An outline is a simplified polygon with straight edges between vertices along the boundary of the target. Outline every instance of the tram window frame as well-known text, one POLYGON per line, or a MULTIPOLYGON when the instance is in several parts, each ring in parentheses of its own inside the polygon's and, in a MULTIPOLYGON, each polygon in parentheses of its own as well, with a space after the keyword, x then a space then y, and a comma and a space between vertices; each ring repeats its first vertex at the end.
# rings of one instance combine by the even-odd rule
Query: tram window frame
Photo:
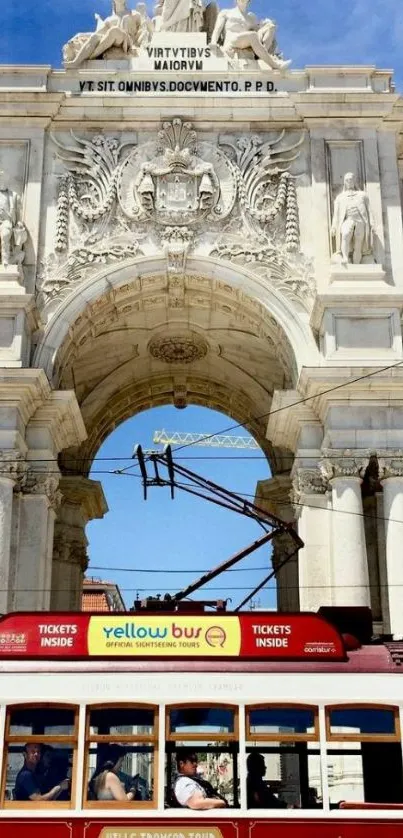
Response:
MULTIPOLYGON (((284 756, 287 752, 287 743, 290 748, 289 752, 300 758, 302 748, 306 747, 306 758, 315 756, 319 758, 321 791, 323 800, 324 779, 320 748, 319 706, 305 703, 285 702, 265 702, 245 705, 245 743, 246 759, 250 753, 257 751, 263 754, 269 753, 284 756), (292 732, 288 733, 272 731, 263 733, 255 733, 251 731, 251 711, 266 710, 310 710, 313 714, 313 731, 309 733, 300 733, 292 732), (309 751, 308 746, 311 742, 317 746, 313 751, 309 751), (292 746, 296 747, 291 750, 292 746)), ((304 805, 301 811, 309 811, 312 807, 304 805)), ((302 801, 304 798, 304 791, 300 788, 299 794, 302 801)), ((281 811, 276 809, 267 809, 267 811, 281 811)), ((320 810, 324 811, 323 801, 320 810)), ((252 811, 253 807, 249 807, 248 811, 252 811)), ((288 793, 286 788, 283 793, 288 793)))
POLYGON ((30 702, 7 705, 3 749, 3 760, 1 782, 0 809, 74 809, 76 796, 78 739, 79 719, 79 705, 67 703, 41 702, 30 702), (22 801, 5 799, 9 750, 9 745, 21 745, 25 746, 31 743, 46 745, 70 745, 72 752, 72 772, 70 788, 70 801, 48 800, 34 800, 22 801), (72 734, 38 734, 34 733, 16 734, 10 734, 12 712, 20 710, 47 710, 45 709, 68 710, 74 712, 73 730, 72 734))
POLYGON ((401 742, 401 731, 399 707, 397 705, 377 704, 368 704, 361 702, 359 703, 345 703, 325 706, 326 732, 326 742, 401 742), (336 710, 361 710, 365 711, 372 710, 376 710, 393 712, 395 727, 394 732, 385 734, 379 733, 349 733, 333 732, 331 728, 331 713, 336 710))
POLYGON ((197 742, 204 742, 208 739, 212 742, 220 741, 239 742, 239 706, 231 704, 210 703, 202 702, 191 703, 187 702, 167 705, 165 709, 166 736, 166 740, 172 742, 184 741, 197 742), (171 731, 171 722, 170 715, 171 711, 182 710, 192 710, 197 708, 202 709, 220 709, 233 711, 234 717, 234 728, 233 732, 229 733, 222 732, 214 733, 207 731, 200 733, 176 731, 171 731))
POLYGON ((139 703, 116 702, 86 705, 84 761, 82 800, 82 809, 156 809, 158 805, 159 750, 159 706, 151 703, 139 703), (153 773, 153 799, 141 801, 135 800, 120 801, 116 800, 88 800, 88 782, 89 754, 91 745, 98 744, 118 744, 126 745, 143 745, 152 747, 153 773), (153 732, 149 734, 91 734, 91 712, 99 710, 109 711, 122 710, 146 710, 154 712, 153 732))
MULTIPOLYGON (((369 804, 374 807, 378 802, 382 809, 393 808, 397 802, 401 807, 403 800, 403 763, 400 718, 399 706, 392 704, 368 704, 360 701, 359 703, 344 703, 325 706, 326 746, 326 772, 328 785, 330 764, 333 758, 341 757, 342 759, 347 757, 360 758, 362 762, 362 786, 365 799, 361 801, 349 801, 343 806, 344 801, 340 804, 342 808, 350 808, 349 804, 353 803, 353 808, 365 810, 369 804), (335 732, 331 730, 331 713, 336 710, 388 711, 393 713, 394 723, 394 733, 349 733, 335 732), (371 762, 368 762, 370 745, 390 745, 398 749, 389 754, 390 759, 386 761, 396 781, 396 773, 397 763, 392 769, 390 766, 393 762, 392 756, 396 756, 399 762, 400 786, 395 786, 395 799, 389 800, 384 799, 384 790, 378 797, 379 783, 376 783, 377 793, 373 792, 374 784, 373 776, 377 775, 377 771, 371 771, 371 762), (347 748, 348 742, 356 744, 357 748, 347 748)), ((387 776, 387 770, 384 768, 383 777, 387 776)))
MULTIPOLYGON (((179 748, 190 747, 196 752, 207 753, 228 753, 233 760, 234 798, 234 805, 230 807, 232 811, 240 808, 240 791, 239 787, 240 773, 240 764, 239 717, 240 709, 239 705, 215 702, 180 702, 165 706, 165 771, 166 777, 165 800, 171 787, 172 776, 171 761, 173 756, 179 748), (212 732, 206 731, 198 733, 194 732, 172 731, 170 715, 172 711, 189 710, 195 710, 199 709, 212 709, 233 711, 233 732, 212 732)), ((197 810, 187 810, 185 806, 183 811, 188 811, 191 816, 197 814, 197 810)), ((165 808, 170 808, 169 803, 165 808)))
POLYGON ((294 743, 299 742, 319 742, 320 738, 319 725, 319 707, 316 705, 289 702, 285 703, 274 703, 264 702, 259 704, 247 705, 245 709, 246 742, 290 742, 294 743), (297 733, 293 732, 287 733, 282 733, 274 731, 266 733, 255 733, 251 732, 251 726, 250 713, 256 710, 265 710, 263 709, 278 710, 309 710, 314 712, 314 729, 312 733, 297 733))

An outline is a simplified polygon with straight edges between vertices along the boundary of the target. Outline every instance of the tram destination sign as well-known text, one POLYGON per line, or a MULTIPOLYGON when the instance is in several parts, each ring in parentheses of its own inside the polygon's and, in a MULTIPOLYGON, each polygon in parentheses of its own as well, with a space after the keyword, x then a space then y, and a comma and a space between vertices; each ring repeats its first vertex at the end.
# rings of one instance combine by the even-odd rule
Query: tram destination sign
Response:
POLYGON ((336 629, 321 617, 308 613, 297 614, 257 613, 235 615, 214 613, 198 615, 166 614, 124 614, 37 613, 6 614, 0 621, 0 658, 60 658, 64 659, 97 658, 203 658, 334 661, 346 659, 343 641, 336 629))

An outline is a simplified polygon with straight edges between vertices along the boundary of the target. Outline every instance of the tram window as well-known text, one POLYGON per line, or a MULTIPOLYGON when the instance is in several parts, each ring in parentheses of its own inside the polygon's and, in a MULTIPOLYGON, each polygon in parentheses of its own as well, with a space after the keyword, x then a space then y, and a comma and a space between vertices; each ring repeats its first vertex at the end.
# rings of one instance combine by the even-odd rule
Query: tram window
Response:
POLYGON ((288 736, 304 736, 309 735, 316 739, 317 712, 315 708, 293 707, 273 707, 268 706, 257 708, 250 708, 247 717, 247 729, 248 735, 264 740, 266 740, 270 734, 277 737, 280 733, 288 736))
POLYGON ((74 798, 78 716, 78 708, 72 707, 22 706, 9 708, 6 718, 3 781, 1 793, 4 807, 70 807, 74 798))
POLYGON ((344 803, 354 803, 391 804, 403 802, 403 772, 398 709, 394 707, 347 706, 345 707, 327 708, 327 766, 330 804, 334 807, 344 803))
POLYGON ((214 734, 234 734, 235 714, 233 708, 207 707, 188 707, 184 708, 176 708, 169 711, 169 732, 178 736, 182 736, 186 734, 209 733, 209 735, 214 734))
POLYGON ((189 742, 167 743, 166 768, 166 807, 171 808, 188 808, 184 798, 177 796, 177 782, 180 776, 188 776, 196 783, 194 790, 208 797, 218 796, 223 798, 228 807, 239 807, 239 778, 238 755, 238 743, 233 742, 228 745, 216 742, 212 743, 199 741, 193 743, 189 742), (183 755, 183 762, 188 763, 192 770, 189 776, 187 772, 188 767, 178 760, 183 755))
POLYGON ((288 705, 254 705, 246 708, 247 772, 247 808, 322 808, 322 786, 319 741, 318 708, 310 706, 288 705))
POLYGON ((156 803, 156 778, 154 770, 158 731, 158 709, 151 706, 126 706, 95 707, 88 710, 86 734, 86 764, 84 796, 84 805, 88 807, 114 806, 119 808, 138 806, 154 807, 156 803))
POLYGON ((354 738, 356 735, 381 736, 396 736, 396 728, 398 720, 398 712, 397 708, 382 708, 352 707, 329 709, 327 717, 328 721, 328 730, 330 737, 351 734, 354 738))
POLYGON ((307 742, 288 742, 282 741, 277 743, 273 742, 269 745, 261 743, 255 748, 247 746, 247 807, 254 809, 300 808, 305 809, 322 808, 322 782, 319 744, 307 742))
POLYGON ((47 707, 33 708, 23 707, 14 709, 10 712, 9 719, 9 731, 10 735, 21 735, 25 736, 30 735, 72 735, 74 731, 75 719, 75 713, 74 709, 47 707))
MULTIPOLYGON (((208 798, 218 801, 217 808, 226 806, 239 807, 238 720, 238 712, 234 707, 218 706, 187 705, 167 708, 166 789, 166 806, 188 808, 189 789, 202 801, 208 798)), ((205 808, 203 803, 195 808, 205 808)))

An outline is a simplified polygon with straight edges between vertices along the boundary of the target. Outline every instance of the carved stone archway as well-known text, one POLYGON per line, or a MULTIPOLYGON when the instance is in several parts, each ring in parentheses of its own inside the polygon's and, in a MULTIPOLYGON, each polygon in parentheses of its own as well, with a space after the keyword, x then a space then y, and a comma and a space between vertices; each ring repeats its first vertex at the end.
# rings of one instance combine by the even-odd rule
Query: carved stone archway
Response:
MULTIPOLYGON (((101 272, 62 304, 46 330, 36 352, 35 364, 45 368, 54 389, 74 391, 86 426, 87 438, 78 446, 63 450, 58 460, 63 476, 61 487, 66 492, 56 523, 54 566, 59 579, 66 576, 61 568, 65 560, 71 577, 71 556, 79 544, 80 572, 85 568, 85 525, 92 515, 99 516, 106 510, 99 497, 96 504, 87 477, 99 446, 118 424, 145 409, 170 403, 180 407, 196 404, 219 410, 237 422, 246 424, 266 454, 273 472, 290 470, 292 463, 289 452, 273 447, 266 436, 267 420, 274 391, 294 388, 300 366, 314 356, 316 347, 302 317, 297 316, 289 300, 250 272, 214 259, 189 260, 185 274, 176 276, 169 275, 158 260, 144 259, 101 272), (71 485, 77 476, 77 490, 71 485)), ((57 585, 60 595, 53 590, 53 608, 67 607, 61 585, 57 585)))

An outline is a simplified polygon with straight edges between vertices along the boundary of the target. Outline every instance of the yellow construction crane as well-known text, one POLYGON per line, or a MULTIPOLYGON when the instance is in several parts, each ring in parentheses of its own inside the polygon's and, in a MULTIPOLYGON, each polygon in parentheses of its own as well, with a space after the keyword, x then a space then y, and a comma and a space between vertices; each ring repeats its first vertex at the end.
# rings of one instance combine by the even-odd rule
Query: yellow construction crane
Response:
POLYGON ((165 445, 190 445, 220 448, 258 450, 259 446, 255 440, 251 437, 230 435, 216 435, 212 436, 208 434, 185 432, 169 432, 163 429, 155 431, 153 437, 153 443, 165 445))

